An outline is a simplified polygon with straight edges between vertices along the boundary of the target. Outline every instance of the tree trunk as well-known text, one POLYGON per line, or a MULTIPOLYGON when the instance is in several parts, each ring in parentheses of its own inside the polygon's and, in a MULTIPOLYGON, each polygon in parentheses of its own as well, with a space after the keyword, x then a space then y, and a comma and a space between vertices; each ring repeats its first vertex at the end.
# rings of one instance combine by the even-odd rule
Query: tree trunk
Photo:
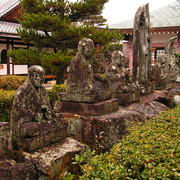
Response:
POLYGON ((61 70, 57 73, 56 80, 56 84, 59 85, 64 83, 64 78, 65 80, 64 76, 65 70, 61 70))

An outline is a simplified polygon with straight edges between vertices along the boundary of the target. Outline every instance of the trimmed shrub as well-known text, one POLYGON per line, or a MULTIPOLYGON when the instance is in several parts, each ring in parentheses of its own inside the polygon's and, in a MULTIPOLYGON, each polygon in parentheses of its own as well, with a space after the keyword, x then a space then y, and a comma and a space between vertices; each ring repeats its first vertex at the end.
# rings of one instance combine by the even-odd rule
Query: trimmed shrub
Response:
POLYGON ((9 122, 10 120, 11 111, 14 95, 15 97, 16 91, 10 91, 0 90, 0 121, 3 122, 9 122))
POLYGON ((19 85, 20 86, 24 83, 27 78, 26 76, 20 76, 12 75, 8 75, 6 76, 0 76, 0 89, 9 90, 14 90, 18 89, 19 85))
POLYGON ((91 159, 88 160, 88 164, 82 165, 81 167, 83 175, 78 178, 82 180, 93 179, 101 179, 105 180, 114 179, 155 179, 180 179, 180 117, 180 105, 174 109, 161 113, 160 115, 141 125, 133 125, 130 129, 130 134, 126 137, 119 143, 113 147, 111 151, 106 153, 95 156, 91 159))
POLYGON ((52 107, 54 103, 54 102, 58 100, 59 100, 59 93, 67 91, 66 90, 66 84, 63 84, 59 85, 55 84, 52 88, 53 89, 47 90, 50 100, 52 107))

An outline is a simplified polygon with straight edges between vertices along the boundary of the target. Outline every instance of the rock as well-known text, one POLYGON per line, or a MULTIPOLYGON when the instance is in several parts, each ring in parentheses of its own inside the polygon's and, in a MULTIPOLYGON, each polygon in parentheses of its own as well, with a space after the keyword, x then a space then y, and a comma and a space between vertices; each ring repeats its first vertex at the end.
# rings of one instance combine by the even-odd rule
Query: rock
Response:
POLYGON ((75 140, 70 138, 66 138, 63 143, 64 144, 55 144, 45 148, 39 150, 33 153, 23 152, 23 155, 26 160, 31 162, 39 173, 39 179, 43 180, 47 180, 49 179, 54 180, 56 179, 61 180, 68 171, 73 171, 77 170, 77 165, 73 165, 72 162, 72 158, 74 158, 75 154, 79 153, 83 153, 89 149, 87 145, 79 143, 79 142, 75 140))
POLYGON ((0 161, 0 180, 21 180, 25 179, 32 180, 38 179, 36 172, 33 166, 29 161, 25 162, 17 163, 13 160, 6 160, 4 161, 0 161))

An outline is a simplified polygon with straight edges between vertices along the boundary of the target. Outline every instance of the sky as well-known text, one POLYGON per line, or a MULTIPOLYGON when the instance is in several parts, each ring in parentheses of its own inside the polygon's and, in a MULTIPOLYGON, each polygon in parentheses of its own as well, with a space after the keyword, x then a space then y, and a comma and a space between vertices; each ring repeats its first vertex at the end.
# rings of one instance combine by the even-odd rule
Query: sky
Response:
POLYGON ((105 4, 105 5, 102 16, 107 19, 107 23, 110 24, 112 24, 124 21, 129 19, 134 18, 136 12, 138 8, 142 5, 146 3, 149 3, 149 11, 151 11, 159 8, 165 5, 167 5, 171 3, 177 1, 175 0, 109 0, 109 2, 105 4))

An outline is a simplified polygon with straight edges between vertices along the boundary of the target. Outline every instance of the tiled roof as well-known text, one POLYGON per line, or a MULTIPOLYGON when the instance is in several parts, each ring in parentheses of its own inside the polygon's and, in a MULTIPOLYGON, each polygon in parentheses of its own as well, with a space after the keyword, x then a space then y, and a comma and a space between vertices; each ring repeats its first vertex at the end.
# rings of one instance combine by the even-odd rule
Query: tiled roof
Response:
POLYGON ((0 35, 2 36, 4 34, 10 34, 13 35, 11 34, 16 35, 18 36, 16 29, 20 27, 20 24, 7 22, 0 21, 0 35))
POLYGON ((18 0, 0 0, 0 18, 4 15, 6 14, 19 5, 20 1, 18 0))
MULTIPOLYGON (((179 2, 175 2, 168 5, 162 7, 151 12, 150 13, 150 18, 151 28, 171 27, 175 27, 180 26, 180 4, 177 3, 179 2), (179 8, 174 9, 173 7, 177 6, 178 4, 179 8)), ((114 28, 123 29, 132 29, 134 24, 134 19, 132 19, 118 23, 110 25, 109 26, 110 29, 116 29, 114 28)))

